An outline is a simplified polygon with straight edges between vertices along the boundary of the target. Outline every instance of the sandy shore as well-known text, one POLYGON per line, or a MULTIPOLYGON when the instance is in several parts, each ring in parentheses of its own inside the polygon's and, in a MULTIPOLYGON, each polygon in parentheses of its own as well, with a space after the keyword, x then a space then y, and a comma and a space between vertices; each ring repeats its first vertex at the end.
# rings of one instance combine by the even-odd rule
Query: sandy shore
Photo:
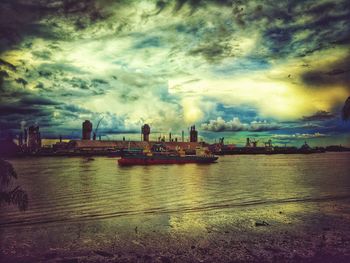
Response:
POLYGON ((158 215, 146 215, 135 218, 115 218, 96 222, 90 221, 76 223, 4 228, 0 229, 1 245, 0 262, 154 262, 306 262, 350 262, 350 199, 331 201, 294 202, 264 206, 255 206, 170 215, 166 214, 158 215))

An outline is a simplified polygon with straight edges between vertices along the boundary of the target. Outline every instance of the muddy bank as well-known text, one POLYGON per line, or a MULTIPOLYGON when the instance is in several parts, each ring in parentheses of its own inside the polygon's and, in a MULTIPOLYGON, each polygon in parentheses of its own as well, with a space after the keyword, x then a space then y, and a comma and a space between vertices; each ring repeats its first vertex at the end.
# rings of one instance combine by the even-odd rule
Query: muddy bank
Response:
POLYGON ((1 262, 186 262, 350 262, 350 200, 333 201, 294 203, 259 206, 170 215, 166 214, 156 215, 148 215, 126 218, 117 218, 109 220, 90 221, 66 224, 46 224, 38 226, 14 227, 1 228, 1 262))

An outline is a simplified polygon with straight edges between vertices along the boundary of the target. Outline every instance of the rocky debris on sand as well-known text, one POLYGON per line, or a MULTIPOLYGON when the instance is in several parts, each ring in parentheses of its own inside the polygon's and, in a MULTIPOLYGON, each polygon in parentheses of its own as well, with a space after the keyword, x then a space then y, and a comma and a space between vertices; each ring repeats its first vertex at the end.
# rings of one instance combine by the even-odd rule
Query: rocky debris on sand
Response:
POLYGON ((255 224, 256 227, 263 226, 269 226, 270 224, 268 222, 264 221, 256 221, 255 224))
POLYGON ((105 257, 113 257, 114 255, 110 253, 104 251, 98 250, 94 251, 95 254, 105 257))
POLYGON ((66 259, 62 259, 57 262, 61 263, 78 263, 78 258, 64 258, 66 259))

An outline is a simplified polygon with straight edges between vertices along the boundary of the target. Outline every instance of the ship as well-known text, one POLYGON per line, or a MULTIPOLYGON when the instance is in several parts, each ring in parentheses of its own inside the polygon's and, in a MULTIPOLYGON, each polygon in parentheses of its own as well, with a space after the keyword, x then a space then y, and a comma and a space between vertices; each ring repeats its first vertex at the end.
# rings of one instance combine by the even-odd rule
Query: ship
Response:
POLYGON ((139 165, 144 165, 167 164, 182 164, 193 163, 206 164, 213 163, 217 161, 218 157, 210 153, 210 152, 207 148, 199 147, 196 148, 196 155, 187 155, 184 150, 178 149, 174 151, 170 151, 162 144, 156 144, 152 146, 152 149, 134 149, 123 151, 122 155, 120 159, 118 159, 118 164, 122 166, 139 165))

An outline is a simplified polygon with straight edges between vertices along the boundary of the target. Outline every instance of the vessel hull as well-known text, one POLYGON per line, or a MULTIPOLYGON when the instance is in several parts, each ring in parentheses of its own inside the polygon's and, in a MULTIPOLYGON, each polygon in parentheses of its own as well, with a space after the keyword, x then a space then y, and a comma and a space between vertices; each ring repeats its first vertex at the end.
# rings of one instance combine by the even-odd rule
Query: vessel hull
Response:
POLYGON ((118 164, 123 166, 138 165, 146 165, 167 164, 178 164, 195 163, 206 164, 215 162, 218 158, 219 157, 213 156, 208 156, 204 157, 198 156, 187 156, 183 157, 173 156, 160 157, 148 156, 125 156, 119 159, 118 160, 118 164))

